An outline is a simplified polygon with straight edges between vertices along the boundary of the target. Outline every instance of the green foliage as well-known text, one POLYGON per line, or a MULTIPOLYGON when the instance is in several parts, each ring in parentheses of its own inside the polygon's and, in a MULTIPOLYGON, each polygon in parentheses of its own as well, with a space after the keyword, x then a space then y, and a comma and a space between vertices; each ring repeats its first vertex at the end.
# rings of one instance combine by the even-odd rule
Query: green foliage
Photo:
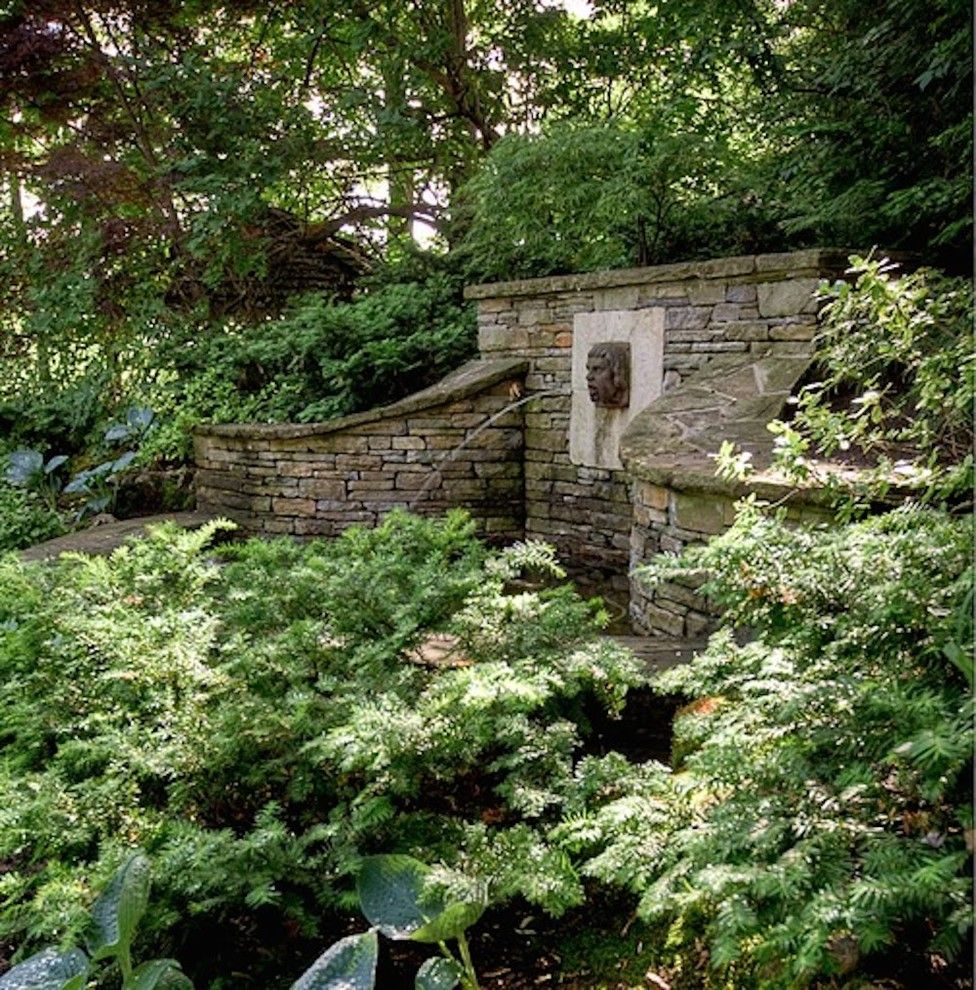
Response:
POLYGON ((65 530, 65 525, 60 515, 35 493, 0 483, 0 551, 22 549, 63 534, 65 530))
MULTIPOLYGON (((755 247, 756 226, 765 222, 757 208, 743 209, 736 196, 740 164, 726 139, 668 117, 639 128, 615 123, 552 126, 541 135, 510 134, 498 143, 466 190, 472 219, 460 251, 471 279, 485 281, 652 264, 683 257, 744 253, 755 247)), ((767 246, 775 246, 775 231, 767 231, 767 246)))
POLYGON ((338 990, 342 988, 349 990, 373 990, 378 952, 378 939, 375 929, 361 934, 349 936, 331 945, 300 978, 293 986, 292 990, 338 990))
POLYGON ((379 287, 350 303, 335 303, 318 294, 297 300, 279 319, 250 326, 228 324, 204 336, 174 338, 159 354, 160 363, 172 372, 150 391, 149 401, 165 423, 150 442, 150 451, 170 460, 187 456, 192 446, 192 428, 202 421, 321 421, 390 402, 436 381, 472 353, 475 340, 473 310, 460 304, 458 286, 444 275, 435 275, 420 283, 393 283, 379 287))
POLYGON ((292 990, 344 990, 374 990, 377 950, 377 930, 392 939, 436 943, 443 955, 429 958, 421 965, 416 978, 416 990, 451 990, 459 984, 466 990, 479 990, 465 932, 482 915, 484 902, 448 903, 425 892, 425 883, 431 872, 429 867, 410 856, 388 854, 368 857, 362 862, 357 879, 357 891, 362 912, 374 927, 369 932, 343 939, 329 948, 295 984, 292 990), (446 944, 456 940, 460 959, 456 958, 446 944))
MULTIPOLYGON (((146 917, 146 933, 168 956, 189 925, 221 925, 232 957, 232 919, 278 914, 307 936, 317 935, 329 911, 353 905, 349 887, 365 855, 385 848, 451 864, 473 863, 463 896, 443 895, 452 903, 525 895, 554 910, 583 896, 566 854, 554 850, 539 874, 545 826, 578 788, 573 765, 595 712, 620 712, 628 688, 644 682, 642 667, 625 650, 594 638, 602 613, 566 588, 511 594, 505 588, 521 567, 546 565, 551 557, 531 544, 491 555, 474 540, 464 515, 452 514, 439 521, 394 514, 375 530, 351 530, 329 545, 254 541, 226 548, 219 567, 206 549, 216 527, 190 534, 165 528, 107 558, 68 557, 46 567, 27 567, 8 557, 0 565, 0 702, 6 712, 0 785, 8 797, 0 814, 0 855, 10 866, 1 879, 0 931, 25 943, 69 939, 84 931, 84 894, 104 881, 123 849, 138 844, 153 856, 156 894, 146 917), (421 647, 433 635, 455 637, 447 659, 428 661, 421 647), (507 858, 503 884, 485 884, 481 875, 494 872, 494 856, 507 858)), ((200 965, 220 984, 223 956, 218 944, 200 965)))
POLYGON ((728 624, 751 630, 752 640, 740 646, 728 630, 717 635, 693 663, 660 676, 658 687, 694 698, 676 725, 676 746, 687 755, 672 777, 652 776, 597 812, 562 825, 563 840, 598 850, 586 871, 639 893, 639 913, 647 919, 671 919, 688 953, 701 932, 709 941, 712 964, 765 987, 803 987, 828 978, 851 985, 879 970, 895 945, 910 946, 905 958, 917 967, 925 950, 950 959, 962 952, 972 922, 968 838, 971 834, 973 705, 970 687, 954 655, 971 656, 972 526, 936 512, 907 509, 835 530, 795 530, 747 505, 730 531, 678 561, 662 559, 645 573, 649 581, 708 573, 707 591, 725 610, 728 624))
POLYGON ((853 283, 838 282, 828 290, 817 351, 820 379, 801 390, 792 421, 772 423, 777 445, 776 465, 800 481, 810 477, 844 495, 853 486, 835 473, 822 471, 814 458, 820 454, 842 463, 849 457, 862 472, 854 484, 854 495, 882 498, 893 483, 914 487, 929 500, 966 498, 973 486, 973 405, 976 400, 976 365, 972 350, 973 307, 971 285, 927 269, 893 278, 893 266, 884 261, 852 258, 853 283))
POLYGON ((93 963, 111 959, 117 964, 121 978, 121 990, 193 990, 192 984, 173 959, 153 959, 132 968, 131 949, 137 927, 147 908, 150 882, 150 866, 145 856, 137 852, 126 858, 109 884, 92 905, 89 922, 88 956, 76 947, 64 952, 47 949, 16 965, 0 979, 2 990, 84 990, 95 973, 93 963))
POLYGON ((377 947, 376 930, 396 940, 406 939, 439 945, 442 955, 429 958, 418 970, 416 984, 417 990, 451 990, 459 984, 466 990, 480 990, 472 964, 465 932, 482 915, 484 903, 449 903, 425 893, 425 882, 431 871, 424 863, 406 855, 381 855, 364 858, 356 880, 361 911, 374 926, 369 932, 341 940, 327 950, 293 988, 320 988, 324 990, 341 990, 348 987, 364 990, 373 990, 377 947), (447 945, 448 941, 457 941, 460 960, 455 957, 447 945))

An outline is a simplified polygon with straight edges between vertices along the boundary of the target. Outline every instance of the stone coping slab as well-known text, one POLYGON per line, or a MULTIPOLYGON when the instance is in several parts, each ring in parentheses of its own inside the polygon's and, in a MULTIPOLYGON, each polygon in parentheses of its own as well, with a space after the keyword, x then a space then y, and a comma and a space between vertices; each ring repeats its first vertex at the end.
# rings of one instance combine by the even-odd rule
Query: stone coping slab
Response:
MULTIPOLYGON (((765 424, 780 415, 791 393, 811 363, 810 356, 786 357, 749 354, 719 355, 680 386, 655 401, 634 418, 621 440, 620 457, 632 477, 671 489, 739 497, 754 491, 764 497, 777 498, 795 490, 796 486, 770 469, 774 444, 765 424), (716 476, 715 456, 725 439, 752 455, 751 465, 757 470, 747 481, 729 480, 716 476)), ((817 503, 824 501, 827 495, 818 487, 796 493, 799 500, 817 503)))
POLYGON ((437 406, 466 399, 510 378, 522 375, 529 369, 528 361, 524 359, 502 359, 488 360, 476 359, 466 363, 437 383, 392 404, 324 422, 314 423, 241 423, 200 425, 194 433, 201 436, 274 439, 289 439, 324 435, 383 420, 401 417, 437 406))
MULTIPOLYGON (((851 255, 866 255, 865 249, 817 248, 792 252, 741 256, 667 264, 656 266, 544 277, 467 286, 463 296, 469 300, 540 295, 669 282, 755 276, 754 280, 763 281, 844 270, 851 255)), ((901 257, 888 253, 888 257, 898 261, 901 257)))
MULTIPOLYGON (((620 457, 628 473, 635 479, 678 491, 738 498, 754 493, 765 499, 776 500, 789 496, 792 501, 810 505, 830 505, 833 495, 816 480, 804 485, 771 468, 774 443, 766 424, 781 415, 791 394, 814 359, 809 356, 790 357, 752 354, 720 355, 674 390, 655 400, 631 421, 620 442, 620 457), (739 452, 750 452, 753 472, 743 481, 717 477, 715 457, 724 441, 731 441, 739 452)), ((842 481, 857 481, 859 469, 819 459, 814 462, 819 476, 832 475, 842 481)), ((912 491, 899 477, 892 477, 889 497, 895 501, 912 491)))

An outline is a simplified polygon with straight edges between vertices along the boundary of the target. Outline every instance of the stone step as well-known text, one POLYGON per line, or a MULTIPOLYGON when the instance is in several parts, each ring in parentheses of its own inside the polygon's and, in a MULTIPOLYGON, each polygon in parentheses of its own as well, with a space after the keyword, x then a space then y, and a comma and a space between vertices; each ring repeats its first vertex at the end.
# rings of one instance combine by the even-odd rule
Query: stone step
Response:
POLYGON ((706 645, 707 639, 693 639, 623 635, 614 635, 609 637, 617 643, 630 649, 635 655, 644 660, 653 671, 662 671, 683 663, 689 662, 694 654, 706 645))

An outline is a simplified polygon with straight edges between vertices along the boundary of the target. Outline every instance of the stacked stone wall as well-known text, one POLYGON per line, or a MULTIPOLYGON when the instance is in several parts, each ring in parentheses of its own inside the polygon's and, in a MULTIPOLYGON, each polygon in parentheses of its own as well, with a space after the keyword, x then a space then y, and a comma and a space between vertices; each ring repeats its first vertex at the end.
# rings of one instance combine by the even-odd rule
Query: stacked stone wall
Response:
MULTIPOLYGON (((576 313, 664 308, 664 389, 670 392, 717 356, 794 357, 810 354, 817 324, 815 291, 821 278, 839 275, 846 265, 847 252, 815 250, 795 253, 737 257, 621 271, 557 277, 470 287, 465 294, 478 303, 479 348, 484 358, 522 358, 528 361, 526 392, 540 397, 525 408, 525 535, 550 541, 574 564, 603 571, 612 587, 626 585, 626 573, 634 565, 633 512, 662 512, 651 503, 640 507, 627 472, 574 465, 569 458, 571 359, 576 313)), ((682 544, 716 530, 681 524, 677 513, 669 524, 664 546, 682 544)), ((723 509, 708 512, 717 525, 723 509)), ((672 633, 680 623, 670 617, 666 622, 672 633)), ((695 615, 681 626, 697 627, 695 615)))
POLYGON ((437 385, 388 407, 324 424, 239 424, 201 428, 196 438, 198 507, 233 517, 248 532, 332 537, 353 523, 373 524, 394 507, 429 513, 457 506, 469 509, 483 534, 500 542, 534 537, 554 544, 570 567, 597 581, 605 594, 629 599, 632 623, 640 632, 697 638, 710 628, 715 614, 693 585, 665 584, 651 592, 631 577, 634 569, 660 552, 676 552, 725 529, 733 518, 734 493, 715 485, 713 463, 706 454, 743 432, 761 435, 809 359, 817 326, 817 283, 843 273, 849 251, 815 251, 739 257, 648 268, 472 286, 465 295, 477 303, 480 357, 437 385), (570 456, 574 319, 577 314, 655 309, 663 311, 663 395, 632 420, 619 447, 624 470, 574 464, 570 456), (699 417, 691 469, 676 473, 660 470, 658 453, 674 453, 690 430, 682 416, 690 411, 699 417), (663 434, 646 427, 661 403, 670 418, 663 434), (640 418, 645 444, 627 442, 640 418), (746 386, 732 386, 737 374, 746 386))
POLYGON ((454 507, 467 508, 485 537, 505 543, 523 537, 523 410, 512 403, 523 388, 524 362, 473 362, 437 386, 384 409, 324 424, 236 424, 202 428, 196 435, 196 490, 199 509, 233 518, 249 533, 333 536, 354 523, 373 525, 395 507, 428 514, 454 507))

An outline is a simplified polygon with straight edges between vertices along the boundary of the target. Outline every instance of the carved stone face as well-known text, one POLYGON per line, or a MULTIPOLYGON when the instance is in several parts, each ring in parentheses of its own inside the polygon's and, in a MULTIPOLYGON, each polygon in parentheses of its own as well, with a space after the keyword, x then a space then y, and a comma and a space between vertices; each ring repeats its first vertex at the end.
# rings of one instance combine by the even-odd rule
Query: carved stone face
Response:
POLYGON ((588 353, 586 365, 586 380, 589 397, 596 406, 604 408, 626 408, 629 404, 630 380, 630 345, 625 343, 601 343, 592 347, 588 353))

